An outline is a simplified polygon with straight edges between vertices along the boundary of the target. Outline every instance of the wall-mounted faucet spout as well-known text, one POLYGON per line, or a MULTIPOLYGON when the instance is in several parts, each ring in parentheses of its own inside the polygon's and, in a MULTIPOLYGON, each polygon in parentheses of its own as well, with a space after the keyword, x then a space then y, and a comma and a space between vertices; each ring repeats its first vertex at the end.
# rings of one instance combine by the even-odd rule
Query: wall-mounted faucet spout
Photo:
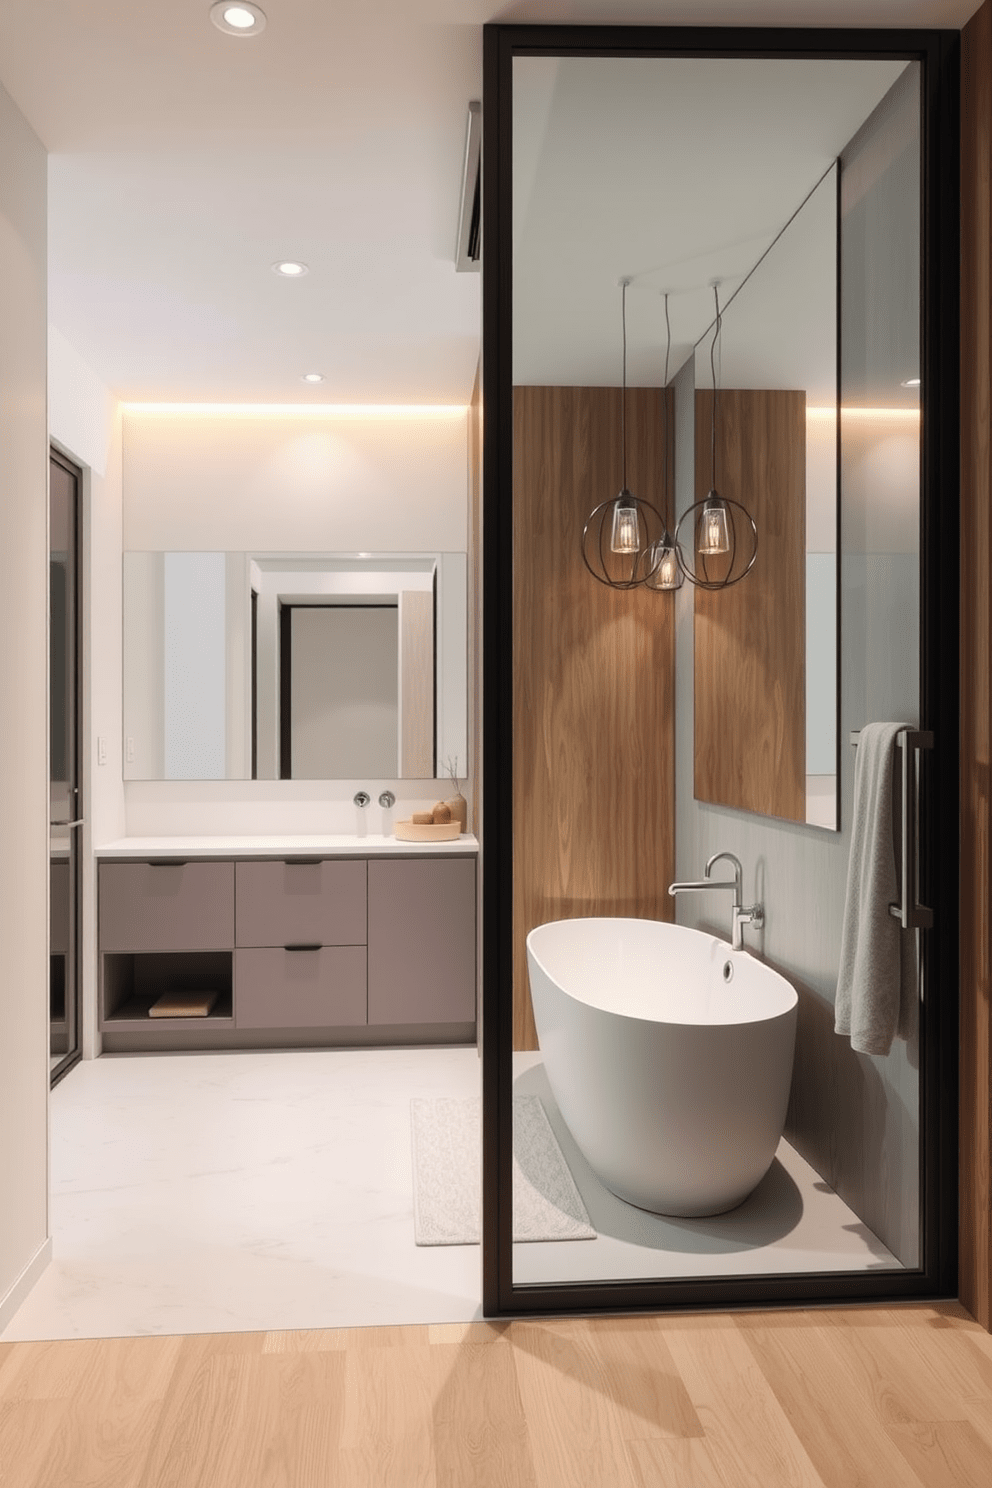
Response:
POLYGON ((748 923, 759 929, 763 927, 764 921, 763 905, 756 904, 746 908, 742 907, 742 884, 743 870, 739 859, 731 852, 718 852, 710 857, 705 866, 703 879, 696 881, 674 882, 668 888, 669 895, 673 897, 682 892, 722 889, 733 891, 732 918, 732 949, 743 949, 743 924, 748 923), (714 881, 709 877, 715 863, 724 859, 733 865, 734 877, 732 881, 714 881))

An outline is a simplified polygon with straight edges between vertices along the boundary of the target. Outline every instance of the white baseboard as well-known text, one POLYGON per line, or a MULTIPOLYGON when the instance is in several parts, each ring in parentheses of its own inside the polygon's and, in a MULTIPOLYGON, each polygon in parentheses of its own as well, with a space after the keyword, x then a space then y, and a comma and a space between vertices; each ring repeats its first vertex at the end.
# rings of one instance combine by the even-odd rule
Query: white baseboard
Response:
POLYGON ((52 1238, 48 1236, 6 1295, 0 1298, 0 1336, 11 1321, 21 1305, 52 1259, 52 1238))

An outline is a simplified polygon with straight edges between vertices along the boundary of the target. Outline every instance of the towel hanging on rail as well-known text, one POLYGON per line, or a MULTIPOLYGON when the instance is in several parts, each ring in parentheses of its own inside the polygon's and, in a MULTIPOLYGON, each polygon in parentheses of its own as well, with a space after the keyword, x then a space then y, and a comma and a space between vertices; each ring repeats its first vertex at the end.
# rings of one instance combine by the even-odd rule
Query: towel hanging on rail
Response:
POLYGON ((897 723, 872 723, 861 730, 856 757, 851 844, 835 1009, 835 1032, 849 1037, 855 1051, 876 1055, 888 1054, 895 1035, 906 1038, 911 1030, 917 995, 916 930, 904 930, 889 908, 900 897, 896 858, 895 752, 897 735, 910 726, 897 723))

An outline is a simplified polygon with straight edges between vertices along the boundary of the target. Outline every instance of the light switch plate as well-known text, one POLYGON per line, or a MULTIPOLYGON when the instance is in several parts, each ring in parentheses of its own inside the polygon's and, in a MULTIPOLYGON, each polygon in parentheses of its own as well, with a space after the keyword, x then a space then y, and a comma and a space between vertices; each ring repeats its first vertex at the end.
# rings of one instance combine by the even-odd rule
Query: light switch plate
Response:
POLYGON ((105 765, 107 762, 107 741, 105 736, 98 736, 97 741, 97 761, 98 765, 105 765))

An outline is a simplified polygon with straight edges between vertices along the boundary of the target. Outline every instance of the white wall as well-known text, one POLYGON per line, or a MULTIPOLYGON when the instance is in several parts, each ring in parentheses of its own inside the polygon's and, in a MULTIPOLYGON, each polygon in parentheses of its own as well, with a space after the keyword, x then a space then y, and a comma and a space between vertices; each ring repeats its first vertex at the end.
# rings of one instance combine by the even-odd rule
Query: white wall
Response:
POLYGON ((48 454, 46 399, 47 244, 46 151, 0 86, 0 451, 0 633, 5 639, 0 651, 0 1168, 0 1328, 7 1322, 48 1257, 48 972, 47 933, 48 874, 47 685, 48 454))
MULTIPOLYGON (((265 412, 151 412, 134 405, 125 409, 123 434, 124 488, 123 546, 127 550, 211 550, 383 552, 466 551, 468 408, 421 414, 288 414, 265 412)), ((329 782, 257 781, 198 782, 128 781, 125 786, 127 833, 134 834, 391 831, 391 819, 451 793, 445 783, 369 779, 329 782), (398 797, 395 811, 384 814, 375 803, 387 787, 398 797), (366 812, 357 814, 351 798, 361 787, 374 799, 366 812)))
POLYGON ((133 406, 124 412, 125 549, 191 550, 464 551, 467 545, 466 450, 468 409, 423 416, 339 416, 226 415, 142 413, 133 406))

